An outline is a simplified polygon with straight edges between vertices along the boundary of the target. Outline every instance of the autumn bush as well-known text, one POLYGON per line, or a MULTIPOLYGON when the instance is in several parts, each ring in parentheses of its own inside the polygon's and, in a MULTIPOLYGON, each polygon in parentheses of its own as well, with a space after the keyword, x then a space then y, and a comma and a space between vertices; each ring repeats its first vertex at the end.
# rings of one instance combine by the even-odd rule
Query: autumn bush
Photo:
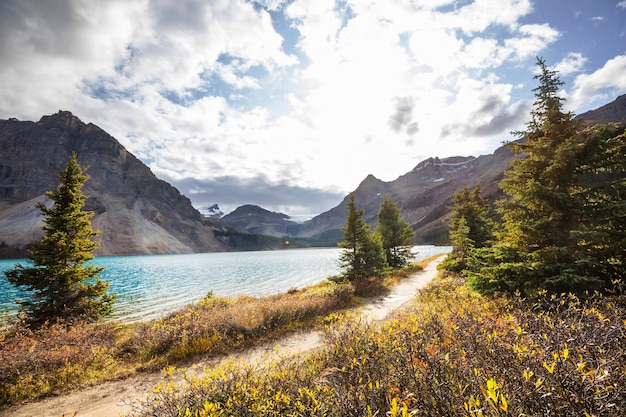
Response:
POLYGON ((306 357, 259 364, 229 363, 209 369, 202 376, 188 375, 185 384, 165 384, 157 388, 150 399, 136 408, 134 416, 384 416, 431 416, 435 415, 466 416, 540 415, 545 416, 626 416, 626 330, 624 293, 618 291, 610 294, 591 293, 582 298, 567 294, 544 297, 532 304, 520 298, 485 297, 469 290, 458 276, 449 275, 438 280, 423 291, 412 308, 385 322, 374 322, 355 314, 333 314, 326 317, 324 347, 306 357))
POLYGON ((13 403, 20 400, 58 392, 91 381, 99 380, 118 373, 119 365, 114 346, 119 332, 112 323, 97 324, 76 322, 70 327, 62 322, 48 323, 35 331, 14 320, 9 326, 5 327, 0 335, 0 404, 13 403))
POLYGON ((125 350, 135 350, 144 361, 154 360, 158 365, 164 365, 195 355, 209 352, 214 354, 225 353, 259 339, 278 336, 283 333, 311 325, 310 321, 316 317, 323 316, 334 310, 345 307, 350 301, 350 297, 354 290, 350 283, 335 284, 328 282, 310 288, 259 298, 249 296, 227 297, 208 296, 198 303, 165 317, 139 324, 125 344, 125 350))

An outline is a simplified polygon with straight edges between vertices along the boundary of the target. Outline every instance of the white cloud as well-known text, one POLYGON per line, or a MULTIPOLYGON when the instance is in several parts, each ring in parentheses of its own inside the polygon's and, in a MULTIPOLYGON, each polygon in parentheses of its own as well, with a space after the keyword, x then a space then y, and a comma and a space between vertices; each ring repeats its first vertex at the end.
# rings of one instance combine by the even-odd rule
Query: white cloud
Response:
POLYGON ((455 31, 451 30, 446 30, 432 26, 425 26, 413 32, 409 42, 410 50, 417 61, 429 67, 434 70, 446 73, 451 72, 461 64, 459 61, 459 53, 465 44, 462 40, 457 38, 455 31))
POLYGON ((574 52, 569 52, 563 60, 555 65, 553 69, 559 73, 559 75, 563 75, 565 76, 580 72, 584 67, 588 60, 588 59, 580 53, 574 52))
MULTIPOLYGON (((248 3, 227 1, 180 3, 160 0, 143 9, 141 33, 131 32, 123 42, 133 46, 123 51, 121 74, 99 74, 108 88, 132 92, 131 103, 117 103, 124 115, 121 122, 108 122, 119 138, 134 137, 128 146, 135 153, 151 162, 152 170, 171 179, 202 178, 225 174, 251 179, 260 173, 269 181, 318 187, 337 185, 350 189, 364 177, 364 169, 342 170, 346 154, 378 176, 389 180, 409 169, 423 156, 469 153, 487 149, 487 141, 478 136, 505 130, 511 85, 490 79, 473 84, 466 70, 488 70, 502 65, 508 57, 533 55, 553 40, 555 32, 547 25, 517 25, 517 19, 529 12, 529 1, 509 1, 503 6, 500 2, 480 0, 448 14, 432 5, 416 7, 403 3, 349 2, 340 10, 332 0, 295 1, 284 8, 300 35, 298 45, 308 62, 295 75, 296 90, 290 93, 291 112, 275 117, 262 106, 240 111, 228 105, 228 98, 208 97, 179 106, 162 95, 164 88, 188 99, 190 90, 204 86, 206 74, 213 74, 236 90, 260 90, 267 86, 246 72, 256 64, 269 70, 294 65, 296 59, 284 53, 266 12, 254 10, 248 3), (507 34, 504 41, 488 36, 467 39, 461 34, 480 32, 496 25, 507 34), (449 124, 452 114, 458 125, 437 142, 442 126, 449 124), (504 94, 496 106, 482 109, 497 91, 504 94), (401 126, 395 129, 389 121, 398 116, 401 126), (410 112, 398 108, 401 102, 410 103, 410 112), (226 61, 216 60, 225 54, 231 57, 226 61), (128 127, 128 118, 133 118, 132 129, 128 127), (142 114, 150 108, 152 115, 142 114), (467 137, 470 130, 477 136, 467 137)), ((273 11, 285 6, 283 2, 266 3, 273 11)), ((452 4, 443 0, 437 6, 452 4)))
POLYGON ((626 0, 623 0, 621 1, 617 4, 617 7, 626 9, 626 0))
MULTIPOLYGON (((561 38, 561 34, 545 20, 527 22, 533 6, 529 0, 434 1, 288 0, 113 0, 101 3, 72 0, 44 3, 68 6, 55 12, 34 7, 37 2, 5 0, 12 7, 0 9, 0 60, 13 63, 0 68, 0 87, 18 85, 20 89, 4 88, 0 103, 2 115, 36 118, 61 108, 71 110, 84 120, 99 124, 149 165, 157 175, 180 184, 192 184, 196 193, 208 196, 218 177, 228 184, 274 184, 272 190, 303 189, 349 191, 369 173, 388 181, 406 172, 425 157, 489 152, 519 126, 527 109, 518 85, 531 79, 528 69, 536 57, 561 38), (268 10, 285 16, 285 21, 273 22, 268 10)), ((625 64, 616 61, 593 74, 577 76, 571 100, 582 102, 585 95, 619 87, 625 64)), ((580 73, 589 62, 581 53, 570 52, 556 67, 564 74, 580 73)))
POLYGON ((102 6, 90 3, 90 7, 78 2, 32 2, 8 1, 3 3, 0 21, 0 58, 5 64, 0 69, 0 81, 3 86, 20 86, 20 88, 3 88, 4 101, 2 107, 17 109, 23 114, 41 114, 73 102, 76 96, 81 94, 81 81, 95 74, 110 76, 114 74, 114 65, 128 54, 126 47, 137 30, 136 22, 141 20, 142 6, 136 2, 112 1, 102 6), (24 102, 24 97, 38 98, 24 102))
POLYGON ((511 29, 517 28, 519 18, 527 14, 533 9, 530 0, 477 0, 466 5, 461 8, 455 13, 446 16, 444 20, 449 21, 452 27, 459 28, 464 32, 470 34, 484 32, 489 26, 496 25, 501 25, 511 29))
POLYGON ((614 100, 618 94, 622 94, 626 89, 626 55, 621 55, 608 60, 604 66, 590 74, 582 74, 577 76, 574 83, 568 98, 568 104, 574 109, 579 109, 584 106, 588 109, 592 103, 596 104, 600 101, 606 102, 614 100))
POLYGON ((154 89, 173 91, 183 95, 188 91, 204 84, 203 76, 214 72, 239 88, 254 87, 258 81, 241 74, 256 64, 271 72, 277 68, 297 64, 297 59, 282 52, 282 37, 275 32, 267 12, 254 10, 251 5, 241 1, 183 2, 168 0, 150 1, 112 1, 104 3, 71 1, 63 2, 46 2, 47 8, 33 6, 38 3, 22 2, 13 0, 6 8, 12 11, 12 15, 5 15, 3 22, 5 29, 0 53, 3 62, 12 62, 11 66, 4 66, 0 71, 0 80, 8 85, 23 85, 24 89, 14 94, 45 97, 34 107, 44 111, 72 102, 86 84, 94 91, 102 87, 122 94, 133 95, 135 100, 140 85, 147 85, 154 89), (237 65, 220 65, 217 59, 223 54, 241 58, 237 65))
POLYGON ((242 71, 241 66, 236 62, 234 63, 225 65, 220 63, 216 64, 215 73, 225 82, 237 90, 244 89, 259 89, 261 88, 259 80, 249 75, 239 75, 242 71))
POLYGON ((508 50, 507 56, 519 61, 534 57, 539 52, 543 50, 551 43, 557 40, 559 33, 548 24, 527 24, 519 27, 519 37, 510 38, 505 40, 505 45, 508 50))
POLYGON ((487 68, 497 66, 501 64, 503 60, 499 48, 497 39, 477 37, 464 46, 463 53, 461 60, 466 67, 471 68, 487 68))
POLYGON ((274 11, 280 10, 283 7, 287 4, 289 0, 253 0, 254 2, 258 4, 262 7, 269 10, 274 11))
POLYGON ((282 38, 275 32, 268 13, 264 11, 256 11, 250 4, 240 1, 218 0, 207 2, 181 2, 169 0, 151 1, 146 18, 150 20, 150 26, 146 35, 134 40, 138 53, 129 63, 132 73, 131 77, 135 83, 149 83, 156 82, 157 86, 181 93, 204 84, 202 77, 217 71, 229 82, 238 86, 255 84, 249 77, 241 77, 236 74, 258 64, 271 72, 276 67, 290 66, 298 62, 295 58, 284 53, 281 48, 282 38), (220 65, 218 58, 225 55, 234 58, 234 65, 220 65))

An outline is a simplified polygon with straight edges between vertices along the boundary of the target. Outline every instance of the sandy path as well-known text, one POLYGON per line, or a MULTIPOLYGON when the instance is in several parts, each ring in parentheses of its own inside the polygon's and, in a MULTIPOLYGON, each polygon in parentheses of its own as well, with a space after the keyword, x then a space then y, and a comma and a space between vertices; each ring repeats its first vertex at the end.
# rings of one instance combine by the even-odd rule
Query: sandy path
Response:
MULTIPOLYGON (((107 382, 64 395, 53 397, 1 411, 0 417, 59 417, 63 416, 90 417, 102 417, 119 416, 132 411, 132 403, 143 400, 156 384, 169 378, 160 373, 144 374, 119 381, 107 382)), ((441 256, 429 264, 422 270, 401 281, 389 295, 379 298, 360 308, 362 314, 377 319, 382 319, 414 297, 417 291, 422 288, 437 275, 437 266, 446 256, 441 256)), ((298 354, 322 346, 322 337, 318 330, 289 336, 270 345, 252 349, 242 353, 235 353, 226 359, 237 358, 251 363, 257 361, 298 354)), ((200 362, 190 368, 200 370, 210 363, 200 362)))

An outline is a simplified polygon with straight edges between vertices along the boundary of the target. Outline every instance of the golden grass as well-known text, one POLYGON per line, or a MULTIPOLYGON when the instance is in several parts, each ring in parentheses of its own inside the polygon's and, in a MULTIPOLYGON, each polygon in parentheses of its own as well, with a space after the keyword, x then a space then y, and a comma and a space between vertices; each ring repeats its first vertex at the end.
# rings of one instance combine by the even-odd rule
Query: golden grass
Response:
POLYGON ((538 303, 529 304, 522 299, 487 298, 469 290, 459 277, 445 275, 422 292, 414 306, 391 321, 372 323, 352 314, 332 314, 325 319, 325 347, 307 357, 262 364, 228 363, 208 370, 202 376, 190 376, 184 385, 159 385, 150 399, 135 409, 134 416, 336 416, 522 416, 526 415, 577 416, 626 416, 626 302, 624 293, 592 294, 585 300, 566 294, 544 298, 538 303))
MULTIPOLYGON (((14 404, 20 401, 63 392, 76 387, 106 380, 123 378, 138 372, 156 370, 174 364, 181 364, 191 360, 198 355, 217 355, 279 337, 291 332, 321 325, 321 318, 332 312, 364 302, 364 298, 357 296, 353 284, 349 282, 335 283, 327 280, 316 285, 282 294, 259 298, 247 296, 229 297, 215 297, 210 294, 202 300, 165 317, 136 324, 108 322, 96 324, 77 323, 70 326, 63 323, 47 324, 35 332, 13 318, 0 333, 0 406, 14 404)), ((372 281, 369 290, 374 294, 383 292, 398 279, 392 274, 383 280, 372 281)), ((399 270, 400 275, 408 272, 399 270)))

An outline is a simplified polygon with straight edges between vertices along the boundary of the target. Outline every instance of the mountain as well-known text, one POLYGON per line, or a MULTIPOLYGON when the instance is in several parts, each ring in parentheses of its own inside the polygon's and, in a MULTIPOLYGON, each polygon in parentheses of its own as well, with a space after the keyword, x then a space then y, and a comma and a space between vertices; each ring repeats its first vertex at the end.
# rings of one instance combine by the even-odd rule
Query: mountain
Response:
POLYGON ((280 237, 291 235, 298 224, 290 220, 288 215, 280 213, 272 212, 255 205, 245 205, 239 207, 232 212, 222 217, 221 222, 225 225, 241 232, 252 234, 257 234, 280 237))
POLYGON ((576 117, 584 119, 586 124, 591 125, 613 122, 619 123, 623 126, 626 126, 626 94, 620 96, 612 102, 600 107, 600 108, 586 112, 576 117))
POLYGON ((43 117, 37 122, 0 119, 0 241, 6 252, 7 246, 24 248, 27 244, 41 236, 41 216, 34 203, 48 200, 43 193, 57 186, 56 174, 66 163, 72 151, 76 151, 80 165, 87 168, 90 178, 82 189, 88 198, 84 209, 94 211, 93 228, 101 231, 97 255, 180 253, 222 251, 230 249, 226 244, 214 237, 214 231, 224 228, 218 223, 204 217, 192 206, 190 200, 169 184, 155 177, 150 169, 125 149, 119 142, 97 126, 84 123, 70 112, 60 111, 53 115, 43 117))
MULTIPOLYGON (((503 147, 493 154, 477 157, 430 158, 419 163, 413 170, 391 182, 385 182, 371 175, 367 176, 354 191, 357 207, 365 209, 365 220, 374 226, 380 205, 385 194, 393 198, 401 208, 403 216, 418 230, 417 243, 445 243, 447 239, 447 230, 444 219, 447 215, 452 196, 457 189, 465 184, 471 186, 480 182, 484 192, 493 199, 501 195, 497 185, 510 160, 515 157, 507 148, 503 147)), ((330 210, 302 223, 290 222, 285 214, 273 213, 256 206, 243 206, 232 213, 235 221, 229 221, 230 214, 223 218, 227 225, 237 230, 244 232, 305 239, 316 245, 333 246, 342 239, 341 229, 345 224, 348 195, 340 204, 330 210)))
MULTIPOLYGON (((474 157, 429 158, 421 162, 412 170, 393 181, 386 182, 376 178, 372 175, 367 176, 353 192, 357 206, 365 209, 365 220, 374 226, 377 214, 385 194, 393 198, 401 209, 402 215, 416 229, 416 243, 421 244, 429 243, 444 244, 448 242, 446 220, 451 202, 452 195, 466 184, 471 187, 480 182, 484 195, 492 201, 502 195, 497 185, 514 156, 506 147, 502 147, 492 154, 474 157)), ((309 239, 317 244, 333 245, 342 240, 340 228, 344 226, 347 213, 347 195, 339 205, 301 224, 293 236, 309 239)))
POLYGON ((204 207, 200 209, 201 214, 209 218, 217 219, 221 218, 224 214, 222 210, 220 209, 218 204, 212 204, 214 205, 204 207))
MULTIPOLYGON (((45 201, 44 192, 57 186, 55 175, 64 165, 72 151, 77 151, 80 165, 87 166, 91 178, 84 187, 85 194, 90 195, 85 208, 95 212, 93 227, 102 231, 97 255, 196 252, 267 249, 316 245, 334 246, 342 240, 341 227, 345 225, 347 196, 339 205, 303 223, 294 222, 285 214, 272 212, 257 206, 245 205, 224 216, 217 205, 204 209, 207 218, 193 208, 189 200, 164 181, 157 179, 149 169, 106 132, 92 124, 86 124, 68 112, 61 111, 36 122, 25 122, 14 119, 0 120, 0 251, 9 257, 24 254, 14 250, 16 245, 23 250, 24 246, 41 235, 41 216, 34 206, 37 201, 45 201)), ((452 196, 460 187, 480 184, 486 199, 494 201, 503 195, 497 186, 514 155, 505 146, 488 155, 441 158, 428 158, 394 181, 385 182, 369 174, 354 191, 358 207, 366 209, 365 219, 373 226, 384 194, 393 198, 401 208, 403 217, 408 220, 416 231, 416 243, 448 243, 447 220, 452 196)), ((611 103, 580 115, 588 125, 611 122, 626 124, 626 94, 611 103)))
MULTIPOLYGON (((354 191, 357 207, 365 209, 365 220, 375 226, 378 211, 385 193, 394 199, 401 209, 402 215, 412 226, 416 232, 415 242, 419 244, 442 244, 448 242, 447 218, 453 194, 465 185, 472 187, 476 184, 480 184, 484 197, 492 202, 504 196, 500 190, 498 184, 515 156, 504 145, 490 155, 442 158, 429 158, 421 162, 412 170, 393 181, 384 182, 371 175, 367 176, 354 191)), ((308 221, 287 230, 279 229, 273 230, 277 234, 281 232, 289 232, 288 237, 307 238, 312 244, 333 246, 343 239, 340 228, 345 225, 347 195, 340 204, 308 221)), ((614 101, 597 109, 577 116, 584 119, 587 125, 617 122, 626 127, 626 95, 621 95, 614 101)), ((266 229, 264 233, 272 233, 266 229)))

